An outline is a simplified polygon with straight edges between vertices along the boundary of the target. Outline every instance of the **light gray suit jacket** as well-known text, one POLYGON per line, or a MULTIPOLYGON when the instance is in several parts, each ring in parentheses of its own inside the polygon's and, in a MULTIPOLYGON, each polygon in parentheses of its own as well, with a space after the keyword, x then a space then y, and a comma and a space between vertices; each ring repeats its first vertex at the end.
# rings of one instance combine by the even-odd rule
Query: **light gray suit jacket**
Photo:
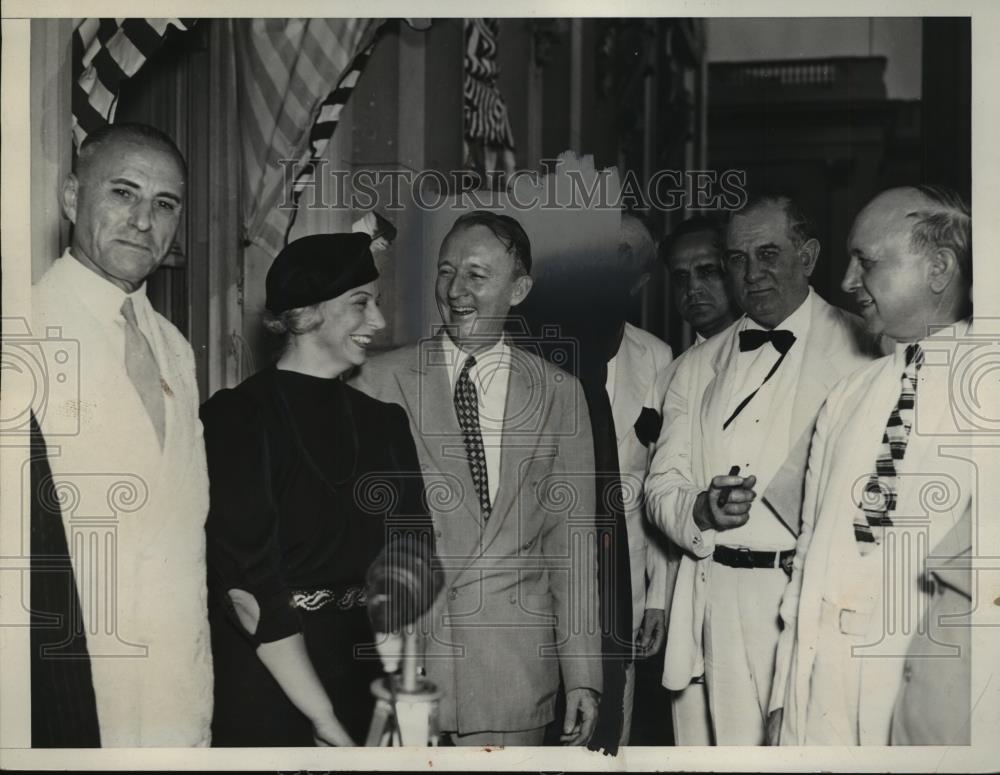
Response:
POLYGON ((586 403, 578 380, 534 354, 513 346, 502 441, 499 488, 489 521, 483 524, 456 414, 442 339, 435 337, 370 359, 352 383, 377 399, 400 404, 408 413, 420 460, 444 573, 444 589, 424 624, 429 627, 425 659, 427 675, 443 692, 439 713, 440 729, 466 734, 484 731, 512 731, 538 728, 552 721, 561 672, 565 689, 602 689, 601 648, 594 543, 594 467, 592 435, 586 403))

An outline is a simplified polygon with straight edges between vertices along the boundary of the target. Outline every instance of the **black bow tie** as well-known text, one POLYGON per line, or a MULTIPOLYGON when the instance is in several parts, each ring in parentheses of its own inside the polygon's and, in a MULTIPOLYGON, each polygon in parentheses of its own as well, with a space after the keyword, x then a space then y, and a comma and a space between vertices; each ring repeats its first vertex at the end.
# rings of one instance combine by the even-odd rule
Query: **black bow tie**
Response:
POLYGON ((771 342, 776 350, 783 355, 787 353, 796 340, 795 335, 789 330, 771 330, 749 329, 739 332, 739 344, 741 352, 753 351, 761 347, 767 342, 771 342))

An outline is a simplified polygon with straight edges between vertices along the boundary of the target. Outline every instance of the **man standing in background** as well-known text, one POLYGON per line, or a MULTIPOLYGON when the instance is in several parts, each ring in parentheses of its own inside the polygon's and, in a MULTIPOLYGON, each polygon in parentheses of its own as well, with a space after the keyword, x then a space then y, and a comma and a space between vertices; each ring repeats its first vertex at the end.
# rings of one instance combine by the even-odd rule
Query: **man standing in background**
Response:
MULTIPOLYGON (((695 216, 683 222, 662 242, 660 252, 667 269, 672 298, 681 316, 692 328, 695 334, 695 346, 730 326, 740 314, 726 283, 723 256, 725 244, 725 229, 717 220, 704 216, 695 216)), ((680 746, 707 746, 713 743, 704 675, 694 677, 687 688, 670 691, 674 744, 680 746)), ((679 547, 664 536, 665 566, 664 580, 665 617, 669 619, 671 602, 682 553, 679 547)), ((680 362, 691 353, 690 348, 672 362, 661 379, 660 396, 666 396, 670 382, 680 362)))
MULTIPOLYGON (((661 650, 665 637, 664 605, 666 558, 662 541, 646 518, 642 488, 648 472, 653 445, 660 432, 662 395, 657 392, 662 376, 672 359, 671 348, 660 339, 626 321, 628 307, 648 280, 656 254, 656 246, 646 226, 635 214, 623 213, 620 226, 617 273, 624 282, 618 321, 620 340, 614 355, 607 363, 606 390, 610 401, 617 442, 617 453, 622 486, 631 576, 633 658, 649 657, 661 650)), ((636 685, 635 661, 626 668, 621 745, 629 744, 636 685)))

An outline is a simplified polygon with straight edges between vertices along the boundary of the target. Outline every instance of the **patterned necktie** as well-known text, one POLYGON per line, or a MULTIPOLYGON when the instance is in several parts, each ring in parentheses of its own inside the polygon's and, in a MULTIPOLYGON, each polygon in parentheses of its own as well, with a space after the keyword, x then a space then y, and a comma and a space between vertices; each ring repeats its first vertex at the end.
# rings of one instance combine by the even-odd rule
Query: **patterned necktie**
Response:
POLYGON ((907 347, 905 355, 905 366, 901 380, 901 392, 897 403, 890 413, 875 465, 875 471, 867 482, 859 508, 854 520, 854 530, 860 553, 865 556, 880 543, 884 533, 884 528, 892 525, 890 514, 895 510, 897 494, 897 465, 903 460, 913 422, 918 372, 924 361, 924 353, 918 344, 912 344, 907 347))
POLYGON ((462 433, 466 452, 474 485, 478 495, 483 523, 488 521, 491 511, 488 474, 479 418, 477 394, 469 374, 470 369, 476 364, 475 356, 469 356, 463 366, 456 384, 454 398, 456 413, 462 433))
POLYGON ((125 320, 125 366, 129 377, 136 389, 154 426, 161 450, 164 442, 165 424, 164 390, 159 368, 149 342, 139 328, 131 298, 126 298, 121 307, 121 313, 125 320))

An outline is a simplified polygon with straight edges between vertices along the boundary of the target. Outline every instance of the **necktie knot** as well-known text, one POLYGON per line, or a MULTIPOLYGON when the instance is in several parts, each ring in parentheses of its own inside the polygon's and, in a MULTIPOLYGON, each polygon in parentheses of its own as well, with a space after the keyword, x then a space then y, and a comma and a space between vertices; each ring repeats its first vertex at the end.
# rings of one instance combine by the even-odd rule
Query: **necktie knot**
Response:
POLYGON ((475 366, 477 362, 475 356, 469 355, 466 359, 463 365, 461 372, 462 375, 467 375, 471 368, 475 366))
POLYGON ((771 330, 750 329, 739 332, 739 345, 741 353, 758 349, 766 343, 771 342, 776 350, 783 355, 789 350, 796 340, 795 334, 788 330, 779 329, 771 330))
POLYGON ((132 298, 130 297, 126 297, 120 309, 120 311, 126 321, 131 325, 136 326, 138 325, 132 298))
POLYGON ((905 353, 905 362, 907 369, 913 364, 915 370, 919 370, 924 361, 924 352, 918 343, 914 343, 907 346, 905 353))

